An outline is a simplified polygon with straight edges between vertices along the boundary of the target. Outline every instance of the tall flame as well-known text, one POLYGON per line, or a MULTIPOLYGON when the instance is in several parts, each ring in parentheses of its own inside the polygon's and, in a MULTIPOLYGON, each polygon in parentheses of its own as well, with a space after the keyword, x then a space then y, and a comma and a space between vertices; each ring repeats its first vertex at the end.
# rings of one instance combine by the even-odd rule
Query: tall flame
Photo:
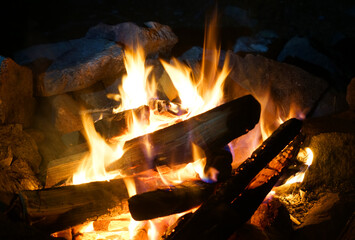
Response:
POLYGON ((206 111, 221 104, 223 100, 223 89, 225 80, 230 71, 228 64, 228 58, 225 59, 222 70, 219 70, 218 66, 220 57, 220 48, 217 47, 216 38, 217 16, 215 15, 209 24, 206 30, 205 37, 202 60, 201 69, 199 76, 194 76, 192 69, 177 60, 178 59, 173 58, 170 63, 163 61, 161 61, 165 69, 172 81, 179 94, 183 106, 191 111, 189 117, 191 117, 206 111))
MULTIPOLYGON (((225 59, 222 69, 219 69, 220 51, 215 40, 217 19, 215 15, 206 29, 203 57, 199 74, 194 74, 190 67, 173 58, 170 63, 160 60, 178 93, 181 101, 182 108, 187 109, 187 113, 179 116, 165 118, 151 110, 149 121, 142 121, 135 115, 133 110, 143 105, 149 105, 151 99, 156 99, 156 84, 154 79, 148 80, 148 77, 152 71, 152 67, 147 67, 145 63, 145 55, 143 49, 137 45, 133 48, 125 49, 124 63, 127 74, 122 77, 122 83, 118 88, 118 93, 114 98, 121 100, 121 105, 114 112, 130 110, 127 120, 127 132, 123 135, 113 139, 109 143, 96 132, 92 119, 87 115, 82 116, 85 134, 90 150, 90 154, 84 158, 80 167, 73 177, 74 184, 102 180, 108 180, 118 176, 124 177, 130 195, 136 194, 134 179, 129 176, 120 176, 119 172, 110 174, 105 171, 105 166, 120 158, 124 153, 123 149, 125 141, 145 134, 186 119, 206 111, 222 103, 224 82, 230 71, 228 67, 228 59, 225 59)), ((176 171, 167 173, 160 170, 161 180, 167 184, 178 183, 188 178, 195 178, 199 176, 202 179, 206 178, 203 171, 206 160, 202 150, 194 145, 194 159, 188 164, 176 171)), ((157 239, 164 230, 163 223, 175 221, 179 215, 158 219, 142 225, 132 221, 129 230, 153 226, 147 231, 151 239, 157 239)), ((147 157, 154 156, 154 147, 150 143, 149 138, 145 138, 144 143, 146 147, 147 157)), ((212 174, 218 174, 210 172, 210 179, 215 180, 212 174)), ((169 224, 164 224, 165 228, 169 224)))

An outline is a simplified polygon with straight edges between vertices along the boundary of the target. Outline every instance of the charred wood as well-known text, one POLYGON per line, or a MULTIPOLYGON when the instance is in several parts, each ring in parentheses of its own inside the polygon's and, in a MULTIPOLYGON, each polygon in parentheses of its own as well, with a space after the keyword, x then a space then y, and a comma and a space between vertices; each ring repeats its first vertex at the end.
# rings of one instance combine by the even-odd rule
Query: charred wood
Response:
POLYGON ((123 179, 116 179, 109 182, 93 182, 85 184, 38 190, 28 191, 21 191, 13 202, 12 209, 9 214, 16 215, 21 219, 40 230, 51 233, 63 230, 82 223, 108 213, 112 214, 116 214, 128 212, 128 208, 127 203, 128 195, 123 179))
POLYGON ((174 165, 189 162, 193 159, 192 156, 191 142, 202 148, 207 154, 210 150, 222 148, 232 140, 244 134, 255 126, 259 119, 260 111, 260 104, 250 95, 232 101, 222 105, 204 113, 187 120, 157 131, 131 140, 127 142, 124 147, 126 151, 122 158, 106 167, 107 171, 121 170, 127 174, 132 174, 140 172, 147 169, 151 169, 158 165, 174 165), (147 139, 154 148, 155 155, 147 159, 146 143, 147 139))
MULTIPOLYGON (((272 177, 263 178, 262 184, 256 184, 256 188, 248 190, 247 188, 258 173, 278 155, 282 149, 289 144, 292 139, 298 134, 302 126, 302 122, 296 119, 290 119, 279 127, 260 147, 253 152, 251 157, 241 164, 231 178, 219 188, 217 192, 210 197, 193 215, 184 225, 179 231, 173 231, 175 232, 166 239, 192 239, 201 238, 201 233, 207 232, 202 239, 225 239, 231 234, 229 229, 238 227, 242 223, 248 220, 280 176, 279 171, 272 170, 270 173, 272 177), (212 235, 218 233, 213 229, 217 229, 226 224, 226 235, 220 236, 212 235), (232 225, 227 222, 234 218, 232 225)), ((287 154, 288 158, 295 154, 287 154)), ((284 168, 284 164, 279 165, 283 167, 280 170, 284 168)))
POLYGON ((178 185, 166 188, 158 189, 154 191, 147 192, 133 196, 128 201, 130 213, 135 220, 141 221, 169 215, 186 211, 199 205, 212 194, 215 188, 216 184, 211 184, 200 181, 189 181, 178 185))
MULTIPOLYGON (((192 156, 191 141, 201 147, 206 153, 206 155, 213 155, 214 151, 219 150, 235 138, 244 134, 255 126, 259 119, 260 111, 260 104, 250 95, 232 101, 190 119, 152 133, 127 141, 124 147, 125 153, 121 159, 106 167, 107 171, 121 170, 128 175, 135 174, 149 169, 153 169, 158 165, 167 165, 172 166, 192 161, 192 156), (154 156, 147 160, 147 151, 145 142, 148 140, 152 146, 154 146, 154 156)), ((65 181, 72 176, 80 164, 82 159, 87 152, 73 155, 51 161, 48 166, 46 186, 52 186, 65 181)))

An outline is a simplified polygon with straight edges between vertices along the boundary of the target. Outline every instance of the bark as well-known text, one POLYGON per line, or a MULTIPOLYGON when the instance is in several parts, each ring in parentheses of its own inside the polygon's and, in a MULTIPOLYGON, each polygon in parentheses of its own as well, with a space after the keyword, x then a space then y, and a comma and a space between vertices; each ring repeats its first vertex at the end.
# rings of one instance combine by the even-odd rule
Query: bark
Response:
POLYGON ((131 140, 126 143, 124 148, 126 151, 122 158, 106 167, 106 171, 121 170, 128 175, 140 172, 147 169, 151 169, 158 165, 167 165, 171 166, 189 162, 193 160, 192 153, 191 142, 202 148, 207 156, 210 151, 222 148, 232 140, 244 134, 255 126, 259 119, 260 111, 260 104, 250 95, 229 102, 185 121, 175 124, 171 126, 131 140), (154 146, 154 149, 147 149, 145 142, 149 141, 150 146, 154 146), (153 155, 147 153, 153 151, 153 155))
POLYGON ((116 179, 109 182, 93 182, 85 184, 38 190, 29 191, 21 191, 18 196, 14 201, 12 213, 26 220, 30 224, 43 231, 50 233, 60 231, 85 222, 90 219, 94 219, 105 214, 118 214, 128 212, 128 208, 127 204, 128 194, 123 179, 116 179))
MULTIPOLYGON (((126 153, 118 160, 105 168, 108 171, 120 170, 127 175, 139 173, 148 169, 153 169, 158 165, 167 165, 172 166, 193 161, 191 143, 192 142, 201 147, 207 155, 223 147, 235 138, 244 134, 255 126, 259 119, 260 111, 260 104, 251 96, 245 96, 222 105, 204 113, 187 120, 157 131, 131 140, 127 142, 124 147, 126 153), (149 140, 154 149, 148 149, 154 151, 151 155, 147 154, 147 149, 145 142, 149 140)), ((51 186, 64 181, 71 177, 80 164, 84 153, 74 155, 52 161, 48 166, 46 186, 51 186)))
MULTIPOLYGON (((270 172, 268 177, 262 179, 262 183, 255 184, 255 189, 247 188, 250 183, 256 176, 273 158, 277 156, 280 152, 299 132, 303 123, 296 119, 290 119, 279 127, 260 147, 253 152, 251 157, 249 158, 238 167, 234 175, 225 183, 221 186, 217 192, 208 199, 178 231, 174 231, 173 234, 169 235, 168 239, 194 239, 198 238, 203 239, 227 239, 230 234, 239 226, 249 219, 280 176, 279 170, 270 172), (223 228, 225 224, 225 233, 219 233, 219 229, 223 228)), ((286 154, 287 158, 296 154, 286 154)))
POLYGON ((169 215, 186 211, 199 205, 213 193, 216 184, 211 184, 200 181, 189 181, 178 185, 170 187, 158 189, 153 191, 147 192, 133 196, 128 200, 130 213, 134 219, 138 221, 151 219, 169 215))

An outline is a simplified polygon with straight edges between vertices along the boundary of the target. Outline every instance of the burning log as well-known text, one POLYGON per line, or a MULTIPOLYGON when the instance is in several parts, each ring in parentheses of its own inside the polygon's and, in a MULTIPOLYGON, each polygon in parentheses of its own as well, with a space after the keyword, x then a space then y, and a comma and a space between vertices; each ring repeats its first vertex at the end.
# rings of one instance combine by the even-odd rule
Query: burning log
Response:
POLYGON ((113 113, 106 116, 102 119, 96 122, 95 123, 95 127, 96 131, 100 133, 103 137, 108 139, 119 136, 120 135, 124 133, 127 129, 127 125, 126 121, 134 116, 135 116, 141 121, 145 123, 149 123, 149 116, 150 114, 149 107, 144 105, 138 108, 130 110, 126 110, 118 113, 113 114, 113 113))
MULTIPOLYGON (((232 101, 192 118, 152 133, 128 141, 125 145, 125 153, 122 158, 107 167, 106 170, 111 171, 119 169, 128 175, 137 173, 148 169, 152 169, 157 165, 175 165, 192 161, 192 156, 191 141, 201 147, 207 154, 215 149, 220 149, 235 138, 244 134, 258 122, 260 113, 260 104, 250 95, 232 101), (148 139, 156 152, 151 158, 147 160, 146 147, 144 142, 148 139)), ((60 182, 65 181, 72 176, 77 169, 80 163, 84 153, 74 155, 53 161, 48 165, 46 186, 52 186, 60 182)))
MULTIPOLYGON (((298 134, 302 126, 302 122, 296 119, 290 119, 279 127, 260 147, 253 152, 251 157, 241 164, 236 170, 235 174, 225 183, 221 186, 217 192, 213 195, 188 219, 184 225, 167 237, 167 239, 194 239, 201 238, 201 234, 205 235, 201 239, 226 239, 234 232, 229 232, 235 229, 249 219, 266 195, 271 189, 279 177, 279 173, 286 164, 281 164, 282 168, 277 171, 271 171, 271 177, 264 178, 264 183, 253 189, 246 188, 255 177, 274 157, 278 155, 283 148, 298 134), (217 229, 225 228, 226 232, 219 235, 217 229)), ((296 155, 294 153, 285 155, 286 158, 296 155)), ((299 148, 292 147, 293 151, 299 148)), ((285 153, 281 153, 281 157, 285 153)))
POLYGON ((186 211, 199 205, 212 194, 215 188, 216 184, 211 184, 200 181, 189 181, 181 184, 163 189, 147 192, 133 196, 128 201, 130 213, 134 219, 138 221, 151 219, 169 215, 186 211))
POLYGON ((107 171, 121 170, 126 174, 134 174, 147 169, 151 169, 158 165, 174 165, 188 162, 193 159, 192 154, 191 142, 202 148, 208 156, 209 151, 222 148, 232 140, 244 134, 255 126, 259 119, 260 111, 260 104, 250 95, 229 102, 190 119, 146 135, 127 141, 124 147, 126 151, 122 158, 106 167, 107 171), (150 146, 154 146, 154 154, 147 161, 147 152, 145 143, 148 139, 150 146))
POLYGON ((12 213, 27 221, 28 223, 45 232, 51 233, 66 229, 73 226, 77 225, 105 214, 118 214, 128 212, 127 202, 128 194, 123 179, 116 179, 109 182, 93 182, 85 184, 60 187, 56 188, 37 190, 32 191, 28 190, 20 192, 14 202, 12 208, 12 213))
MULTIPOLYGON (((216 183, 208 183, 198 180, 200 181, 186 181, 181 184, 170 187, 167 187, 147 192, 133 196, 128 200, 130 212, 132 216, 135 220, 146 220, 169 215, 186 211, 198 206, 210 196, 214 191, 217 185, 216 183)), ((222 149, 217 151, 212 155, 207 157, 206 170, 212 167, 218 171, 218 175, 214 176, 218 182, 225 181, 231 174, 232 155, 228 150, 222 149)))

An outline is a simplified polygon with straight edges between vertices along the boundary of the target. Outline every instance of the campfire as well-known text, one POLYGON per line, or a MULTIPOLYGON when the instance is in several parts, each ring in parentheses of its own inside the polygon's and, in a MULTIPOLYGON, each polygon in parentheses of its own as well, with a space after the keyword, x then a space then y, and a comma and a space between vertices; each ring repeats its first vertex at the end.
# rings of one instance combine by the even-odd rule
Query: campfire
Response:
MULTIPOLYGON (((293 66, 271 60, 261 56, 247 55, 243 57, 230 51, 223 53, 217 43, 217 17, 213 16, 207 24, 203 49, 198 50, 200 57, 156 58, 157 54, 164 53, 175 45, 178 39, 169 27, 151 21, 146 29, 129 22, 113 26, 100 24, 90 29, 85 38, 73 40, 71 44, 77 48, 49 61, 38 60, 25 63, 33 69, 36 93, 42 97, 42 109, 50 108, 55 118, 50 128, 55 128, 53 136, 61 136, 60 142, 69 142, 64 148, 53 146, 59 150, 56 154, 33 128, 25 136, 35 138, 39 148, 42 158, 50 159, 44 164, 26 162, 27 176, 23 176, 23 185, 13 185, 9 179, 9 188, 0 200, 6 207, 3 215, 13 224, 29 227, 38 238, 83 239, 277 239, 310 237, 313 223, 306 225, 320 202, 329 199, 342 206, 348 206, 351 198, 339 203, 340 193, 328 192, 318 186, 330 180, 320 177, 324 167, 321 156, 335 143, 354 144, 354 134, 346 132, 353 122, 353 111, 312 119, 328 88, 323 80, 293 66), (343 132, 335 123, 340 120, 347 130, 339 135, 322 138, 330 120, 334 132, 343 132), (98 107, 91 100, 99 97, 105 104, 98 107), (73 67, 65 61, 78 56, 73 67), (103 48, 97 53, 90 53, 92 46, 103 48), (43 187, 35 177, 42 172, 43 187), (47 67, 45 71, 38 70, 38 65, 47 67), (314 197, 316 191, 321 197, 314 197)), ((1 166, 18 175, 22 166, 16 166, 10 145, 4 151, 1 166)), ((352 223, 351 213, 340 215, 342 235, 347 236, 352 223)), ((351 170, 347 173, 333 174, 334 181, 351 181, 351 170)), ((40 49, 54 47, 49 45, 24 51, 20 56, 29 56, 40 49)), ((19 135, 23 130, 17 125, 9 125, 7 132, 12 131, 19 135)), ((37 117, 35 121, 42 126, 43 118, 37 117)), ((56 145, 58 138, 53 137, 51 144, 56 145)), ((12 60, 4 60, 20 69, 12 60)), ((345 193, 353 193, 347 185, 345 193)))

